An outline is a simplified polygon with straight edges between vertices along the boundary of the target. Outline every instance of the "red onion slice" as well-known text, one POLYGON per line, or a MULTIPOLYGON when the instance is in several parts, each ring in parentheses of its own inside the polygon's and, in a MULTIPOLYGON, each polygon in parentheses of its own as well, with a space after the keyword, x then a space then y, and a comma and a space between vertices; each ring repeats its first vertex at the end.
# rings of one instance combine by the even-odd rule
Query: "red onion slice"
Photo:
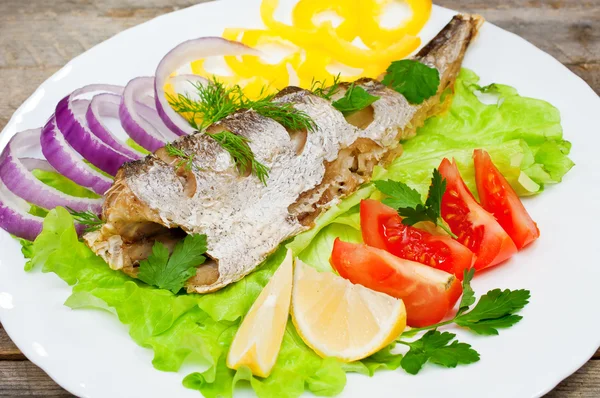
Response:
MULTIPOLYGON (((30 206, 26 201, 13 194, 9 189, 0 183, 0 228, 17 237, 32 241, 42 232, 44 218, 32 215, 28 213, 30 206)), ((75 222, 75 228, 79 236, 83 235, 86 226, 75 222)))
POLYGON ((27 170, 31 171, 35 169, 52 172, 56 172, 56 169, 49 164, 46 160, 37 159, 37 158, 24 157, 19 159, 23 165, 27 168, 27 170))
POLYGON ((214 56, 260 55, 260 52, 241 43, 227 40, 219 37, 205 37, 184 42, 174 48, 163 58, 159 64, 155 74, 155 93, 156 109, 166 125, 179 136, 193 133, 195 131, 184 118, 175 111, 169 104, 165 94, 164 87, 171 74, 183 66, 196 60, 214 56))
POLYGON ((162 147, 168 142, 175 140, 177 137, 165 124, 156 111, 153 97, 154 91, 154 77, 139 77, 130 81, 125 88, 119 109, 119 113, 122 125, 125 130, 132 139, 144 148, 152 152, 162 147))
POLYGON ((80 185, 90 189, 100 195, 102 195, 112 186, 113 180, 95 170, 85 163, 82 158, 67 142, 64 137, 56 127, 55 119, 53 117, 42 130, 41 136, 40 140, 43 154, 48 161, 59 173, 80 185))
POLYGON ((171 77, 168 81, 173 87, 175 92, 179 94, 183 94, 188 97, 195 100, 199 100, 196 87, 199 85, 205 85, 209 83, 208 79, 198 75, 188 74, 184 74, 171 77))
POLYGON ((9 189, 0 183, 0 227, 10 233, 18 237, 32 241, 41 233, 43 225, 43 218, 28 214, 30 206, 27 202, 11 193, 9 189))
POLYGON ((139 153, 124 143, 118 140, 102 120, 104 118, 112 118, 119 119, 119 106, 122 99, 122 95, 107 93, 103 93, 93 97, 85 115, 90 130, 99 138, 107 144, 122 153, 134 159, 140 159, 144 155, 139 153))
POLYGON ((6 187, 14 194, 26 201, 46 209, 52 209, 59 206, 68 207, 80 212, 89 210, 99 214, 102 208, 103 199, 78 198, 64 193, 41 182, 22 164, 19 158, 25 152, 32 150, 39 150, 40 144, 40 129, 18 132, 9 142, 0 156, 0 178, 6 187))
POLYGON ((75 91, 61 100, 56 107, 55 117, 57 129, 62 133, 69 144, 86 159, 95 166, 109 174, 115 175, 122 164, 133 159, 129 156, 115 149, 93 134, 89 128, 85 119, 85 114, 87 110, 87 100, 76 99, 78 96, 100 91, 105 91, 122 94, 122 87, 106 85, 89 85, 75 91))

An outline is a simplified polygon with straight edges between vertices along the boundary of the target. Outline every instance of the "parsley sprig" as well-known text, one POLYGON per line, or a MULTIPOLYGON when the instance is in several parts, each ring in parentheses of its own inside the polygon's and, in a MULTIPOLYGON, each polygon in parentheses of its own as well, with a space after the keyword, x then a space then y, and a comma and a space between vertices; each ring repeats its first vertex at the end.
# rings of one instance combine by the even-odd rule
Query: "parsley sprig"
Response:
POLYGON ((381 97, 371 95, 363 88, 352 83, 346 91, 343 97, 333 102, 332 105, 345 116, 361 110, 369 106, 381 97))
POLYGON ((392 62, 387 71, 382 83, 388 86, 404 96, 411 104, 420 104, 437 93, 440 82, 440 76, 439 71, 435 68, 430 67, 418 61, 406 59, 392 62))
POLYGON ((488 291, 485 295, 481 296, 475 307, 471 308, 475 301, 474 293, 470 283, 475 271, 473 268, 465 271, 463 283, 463 293, 457 314, 452 319, 433 325, 421 328, 414 328, 407 331, 401 335, 405 337, 414 335, 420 331, 433 329, 450 324, 454 324, 480 335, 498 335, 498 329, 507 328, 512 326, 521 320, 522 316, 516 314, 528 304, 530 297, 530 291, 522 289, 516 290, 502 289, 495 289, 488 291))
POLYGON ((105 222, 95 213, 91 211, 78 212, 68 206, 67 209, 72 216, 74 220, 78 223, 87 226, 84 230, 85 233, 96 231, 101 229, 105 222))
POLYGON ((148 284, 163 289, 169 290, 175 294, 179 292, 189 278, 195 275, 197 266, 203 264, 205 260, 204 254, 207 249, 207 235, 192 234, 176 244, 172 254, 169 253, 169 249, 159 241, 155 242, 152 249, 152 253, 147 259, 140 262, 139 273, 138 275, 139 279, 148 284))
POLYGON ((397 342, 410 347, 409 351, 403 356, 400 365, 407 373, 414 375, 418 373, 426 362, 431 362, 449 368, 453 368, 460 364, 470 364, 479 361, 480 357, 479 353, 472 348, 469 344, 460 342, 455 339, 456 335, 449 332, 440 332, 436 330, 430 330, 419 339, 413 342, 399 341, 397 342))
POLYGON ((401 367, 410 374, 417 374, 425 363, 429 362, 448 367, 455 367, 459 364, 469 364, 479 361, 479 354, 468 344, 455 340, 456 335, 448 332, 439 332, 438 328, 447 325, 454 324, 480 335, 498 335, 498 329, 510 327, 522 320, 522 316, 516 314, 528 304, 530 296, 529 290, 504 290, 496 289, 489 291, 476 302, 475 295, 470 283, 475 273, 475 269, 465 270, 463 282, 463 295, 460 302, 458 312, 452 319, 422 328, 413 328, 404 332, 396 342, 409 347, 409 351, 404 355, 400 363, 401 367), (420 339, 413 341, 406 341, 405 338, 410 338, 423 331, 427 331, 420 339))
POLYGON ((383 203, 398 210, 399 215, 403 218, 402 223, 406 225, 413 225, 421 221, 430 221, 440 227, 451 236, 457 238, 443 219, 441 215, 441 202, 446 189, 446 181, 441 175, 438 169, 434 169, 428 194, 427 200, 423 204, 421 194, 404 183, 391 180, 379 180, 374 182, 377 189, 389 197, 383 200, 383 203))

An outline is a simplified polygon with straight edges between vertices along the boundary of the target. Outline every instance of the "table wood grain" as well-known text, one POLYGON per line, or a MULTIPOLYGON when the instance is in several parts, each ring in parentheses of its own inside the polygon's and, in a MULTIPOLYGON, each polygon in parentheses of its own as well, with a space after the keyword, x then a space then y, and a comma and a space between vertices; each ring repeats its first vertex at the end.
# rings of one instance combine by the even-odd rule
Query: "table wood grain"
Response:
MULTIPOLYGON (((0 130, 4 127, 15 110, 41 83, 71 59, 104 40, 123 30, 165 13, 196 4, 203 1, 179 0, 0 0, 0 80, 3 88, 0 97, 0 130)), ((596 92, 600 94, 600 0, 436 0, 436 4, 459 10, 480 13, 488 20, 526 39, 552 55, 585 80, 596 92)), ((68 397, 72 396, 57 385, 42 371, 26 359, 6 334, 0 324, 0 397, 34 396, 55 397, 68 397)), ((557 386, 547 397, 554 398, 591 398, 600 396, 600 351, 580 370, 557 386)))

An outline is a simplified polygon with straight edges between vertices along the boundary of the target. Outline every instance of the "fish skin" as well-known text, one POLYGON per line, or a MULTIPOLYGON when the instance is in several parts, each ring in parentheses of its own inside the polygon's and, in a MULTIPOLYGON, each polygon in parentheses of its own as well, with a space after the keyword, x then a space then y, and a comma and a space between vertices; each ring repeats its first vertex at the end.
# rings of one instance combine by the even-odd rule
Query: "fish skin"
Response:
POLYGON ((428 44, 414 58, 439 70, 441 81, 437 94, 420 105, 412 105, 401 95, 375 80, 361 79, 354 83, 381 98, 372 104, 372 122, 364 129, 353 126, 328 101, 305 90, 292 87, 282 90, 274 101, 289 102, 312 118, 316 126, 315 130, 307 133, 289 132, 278 123, 251 110, 238 112, 209 127, 210 133, 226 130, 246 138, 256 158, 270 169, 266 186, 254 176, 241 176, 229 154, 207 134, 195 134, 178 139, 173 145, 193 157, 193 169, 188 171, 176 166, 178 159, 169 157, 163 148, 141 160, 124 164, 117 174, 114 185, 107 193, 102 216, 106 222, 102 229, 84 236, 86 243, 114 269, 120 269, 132 276, 137 276, 136 262, 140 246, 149 247, 156 239, 172 247, 177 238, 165 228, 178 228, 188 233, 202 233, 208 236, 208 255, 213 261, 207 266, 199 267, 197 276, 190 279, 186 285, 188 292, 205 293, 217 290, 242 278, 253 270, 285 240, 310 228, 318 215, 369 180, 374 166, 387 164, 401 153, 400 140, 412 137, 427 117, 441 111, 440 95, 448 87, 452 86, 461 66, 464 53, 484 20, 478 16, 458 15, 428 44))

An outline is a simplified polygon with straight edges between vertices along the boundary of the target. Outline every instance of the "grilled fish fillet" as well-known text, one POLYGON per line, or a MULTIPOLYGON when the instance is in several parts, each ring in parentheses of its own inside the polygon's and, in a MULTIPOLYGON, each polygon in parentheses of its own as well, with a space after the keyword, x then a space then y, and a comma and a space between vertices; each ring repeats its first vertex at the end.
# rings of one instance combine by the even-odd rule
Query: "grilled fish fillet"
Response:
MULTIPOLYGON (((282 125, 251 110, 240 111, 211 126, 208 132, 215 133, 226 130, 247 138, 256 158, 270 169, 267 185, 263 185, 256 177, 240 175, 228 152, 222 149, 209 135, 199 133, 181 138, 172 145, 195 157, 192 171, 174 167, 178 159, 170 157, 163 148, 143 159, 125 164, 118 172, 113 187, 107 192, 102 216, 106 223, 101 230, 86 234, 84 238, 90 248, 114 269, 120 269, 135 278, 140 260, 147 258, 155 241, 159 241, 171 248, 188 233, 207 234, 209 262, 198 267, 197 274, 186 283, 187 292, 207 293, 221 288, 242 278, 253 270, 285 240, 310 228, 319 214, 370 180, 374 165, 385 165, 401 154, 400 141, 413 137, 426 118, 441 111, 445 104, 440 103, 441 93, 453 84, 458 73, 466 50, 484 19, 478 16, 457 15, 436 37, 415 56, 416 60, 439 70, 441 81, 437 94, 420 105, 411 105, 402 95, 374 80, 362 79, 354 83, 380 98, 369 107, 346 118, 326 100, 300 88, 289 87, 281 91, 274 101, 290 103, 310 116, 316 125, 315 131, 287 131, 282 125)), ((344 86, 337 95, 343 95, 344 86)))

